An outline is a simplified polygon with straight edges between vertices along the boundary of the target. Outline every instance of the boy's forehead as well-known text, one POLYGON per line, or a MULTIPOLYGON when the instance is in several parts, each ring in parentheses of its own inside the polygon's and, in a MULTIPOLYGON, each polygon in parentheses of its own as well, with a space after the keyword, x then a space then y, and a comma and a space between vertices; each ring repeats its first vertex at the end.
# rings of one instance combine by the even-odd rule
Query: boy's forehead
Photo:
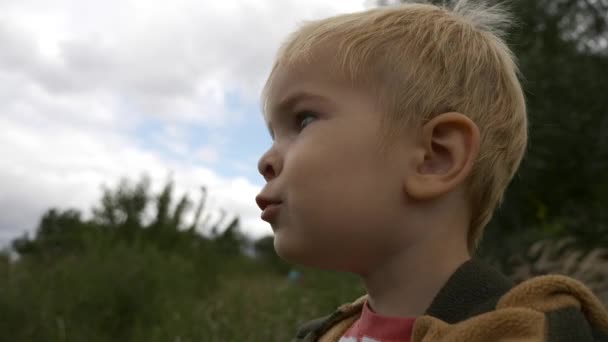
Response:
POLYGON ((328 81, 335 80, 343 76, 338 65, 336 45, 329 42, 318 43, 303 49, 297 48, 284 50, 277 58, 273 73, 279 75, 286 77, 290 76, 317 78, 322 81, 328 81))
POLYGON ((267 82, 264 101, 264 115, 266 116, 271 113, 279 111, 293 98, 295 93, 304 93, 312 95, 322 95, 323 85, 328 85, 335 81, 324 72, 321 68, 316 68, 312 65, 285 66, 279 65, 273 71, 267 82))

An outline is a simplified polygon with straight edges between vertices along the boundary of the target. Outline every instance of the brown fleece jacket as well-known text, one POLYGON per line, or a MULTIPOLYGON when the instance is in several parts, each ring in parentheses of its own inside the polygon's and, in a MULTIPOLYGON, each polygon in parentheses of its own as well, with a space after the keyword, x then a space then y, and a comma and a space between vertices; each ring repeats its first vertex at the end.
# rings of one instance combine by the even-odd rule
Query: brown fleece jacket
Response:
MULTIPOLYGON (((435 298, 426 313, 416 319, 411 342, 451 342, 520 341, 567 342, 608 341, 608 311, 589 289, 576 280, 561 275, 549 275, 532 278, 514 287, 508 279, 480 262, 472 260, 462 265, 450 278, 435 298)), ((311 322, 302 327, 296 337, 295 341, 310 342, 336 342, 359 317, 366 295, 352 303, 343 305, 331 315, 311 322)))

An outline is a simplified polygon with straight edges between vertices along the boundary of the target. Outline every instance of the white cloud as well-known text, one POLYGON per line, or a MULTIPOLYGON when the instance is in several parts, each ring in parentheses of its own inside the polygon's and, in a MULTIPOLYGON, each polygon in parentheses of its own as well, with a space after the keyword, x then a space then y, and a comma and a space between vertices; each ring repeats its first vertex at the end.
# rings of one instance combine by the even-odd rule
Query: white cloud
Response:
POLYGON ((211 210, 226 208, 230 215, 240 215, 249 235, 258 236, 271 233, 269 227, 259 220, 259 213, 253 200, 260 187, 242 178, 226 179, 209 169, 187 165, 165 160, 153 153, 139 150, 125 137, 91 133, 84 134, 71 128, 62 128, 54 133, 17 125, 9 125, 0 120, 1 127, 7 128, 17 139, 10 135, 0 135, 0 155, 9 157, 0 159, 0 176, 3 190, 0 194, 0 206, 2 213, 0 220, 0 239, 13 238, 24 230, 34 228, 41 213, 52 206, 64 208, 73 207, 88 213, 91 207, 101 196, 100 185, 105 184, 113 188, 123 175, 135 181, 145 172, 152 178, 153 190, 158 191, 170 173, 176 184, 176 195, 187 193, 192 200, 198 198, 200 186, 208 186, 211 197, 211 210), (44 157, 45 150, 51 155, 44 157))
POLYGON ((230 106, 228 94, 237 94, 242 99, 254 104, 281 39, 301 21, 361 9, 364 1, 286 0, 282 1, 258 0, 220 1, 178 0, 169 2, 157 0, 110 0, 101 2, 88 0, 0 0, 0 170, 0 244, 34 226, 41 213, 51 206, 76 207, 86 211, 100 196, 100 184, 104 182, 116 183, 121 176, 138 177, 143 171, 162 184, 171 169, 179 191, 197 189, 202 185, 208 185, 218 205, 233 208, 254 235, 271 232, 269 227, 259 219, 259 212, 253 200, 260 186, 241 178, 230 179, 190 162, 172 160, 154 149, 142 147, 136 128, 153 118, 164 126, 154 139, 176 155, 183 155, 194 152, 199 159, 214 165, 224 162, 219 156, 217 139, 213 139, 215 145, 188 146, 188 134, 182 129, 192 124, 204 125, 219 133, 241 114, 230 106))
POLYGON ((217 163, 219 160, 219 153, 217 149, 212 146, 207 145, 200 148, 197 154, 199 159, 206 163, 211 163, 209 164, 217 163))
POLYGON ((4 23, 0 36, 5 51, 10 51, 2 60, 5 67, 17 66, 17 71, 42 86, 51 93, 109 92, 129 103, 135 110, 164 117, 213 121, 220 120, 225 113, 224 98, 226 91, 235 89, 255 99, 281 39, 302 20, 326 15, 339 11, 359 9, 361 5, 358 0, 329 3, 325 1, 237 1, 231 2, 186 0, 166 2, 144 0, 74 1, 62 0, 51 3, 40 1, 9 2, 1 12, 0 17, 4 23))

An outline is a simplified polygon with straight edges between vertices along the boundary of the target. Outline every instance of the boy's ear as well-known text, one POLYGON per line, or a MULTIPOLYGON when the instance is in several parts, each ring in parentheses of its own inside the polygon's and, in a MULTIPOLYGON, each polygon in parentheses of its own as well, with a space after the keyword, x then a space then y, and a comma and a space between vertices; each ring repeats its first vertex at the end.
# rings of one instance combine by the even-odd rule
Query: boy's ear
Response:
POLYGON ((416 141, 413 169, 408 172, 405 181, 405 190, 411 198, 419 200, 427 200, 435 198, 454 189, 459 185, 463 183, 471 171, 478 154, 480 141, 480 134, 477 125, 462 113, 449 112, 438 115, 424 125, 416 141))

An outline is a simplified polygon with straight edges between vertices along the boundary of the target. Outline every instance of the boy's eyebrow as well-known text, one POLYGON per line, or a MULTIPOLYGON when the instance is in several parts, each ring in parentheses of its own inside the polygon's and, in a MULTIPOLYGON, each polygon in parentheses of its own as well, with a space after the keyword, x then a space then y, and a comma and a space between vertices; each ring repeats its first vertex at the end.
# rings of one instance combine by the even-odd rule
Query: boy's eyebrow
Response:
POLYGON ((274 139, 274 136, 271 123, 271 120, 274 113, 284 113, 292 111, 296 104, 305 100, 327 101, 327 99, 323 96, 304 91, 298 91, 284 97, 278 104, 271 106, 267 122, 267 126, 271 137, 274 139))

